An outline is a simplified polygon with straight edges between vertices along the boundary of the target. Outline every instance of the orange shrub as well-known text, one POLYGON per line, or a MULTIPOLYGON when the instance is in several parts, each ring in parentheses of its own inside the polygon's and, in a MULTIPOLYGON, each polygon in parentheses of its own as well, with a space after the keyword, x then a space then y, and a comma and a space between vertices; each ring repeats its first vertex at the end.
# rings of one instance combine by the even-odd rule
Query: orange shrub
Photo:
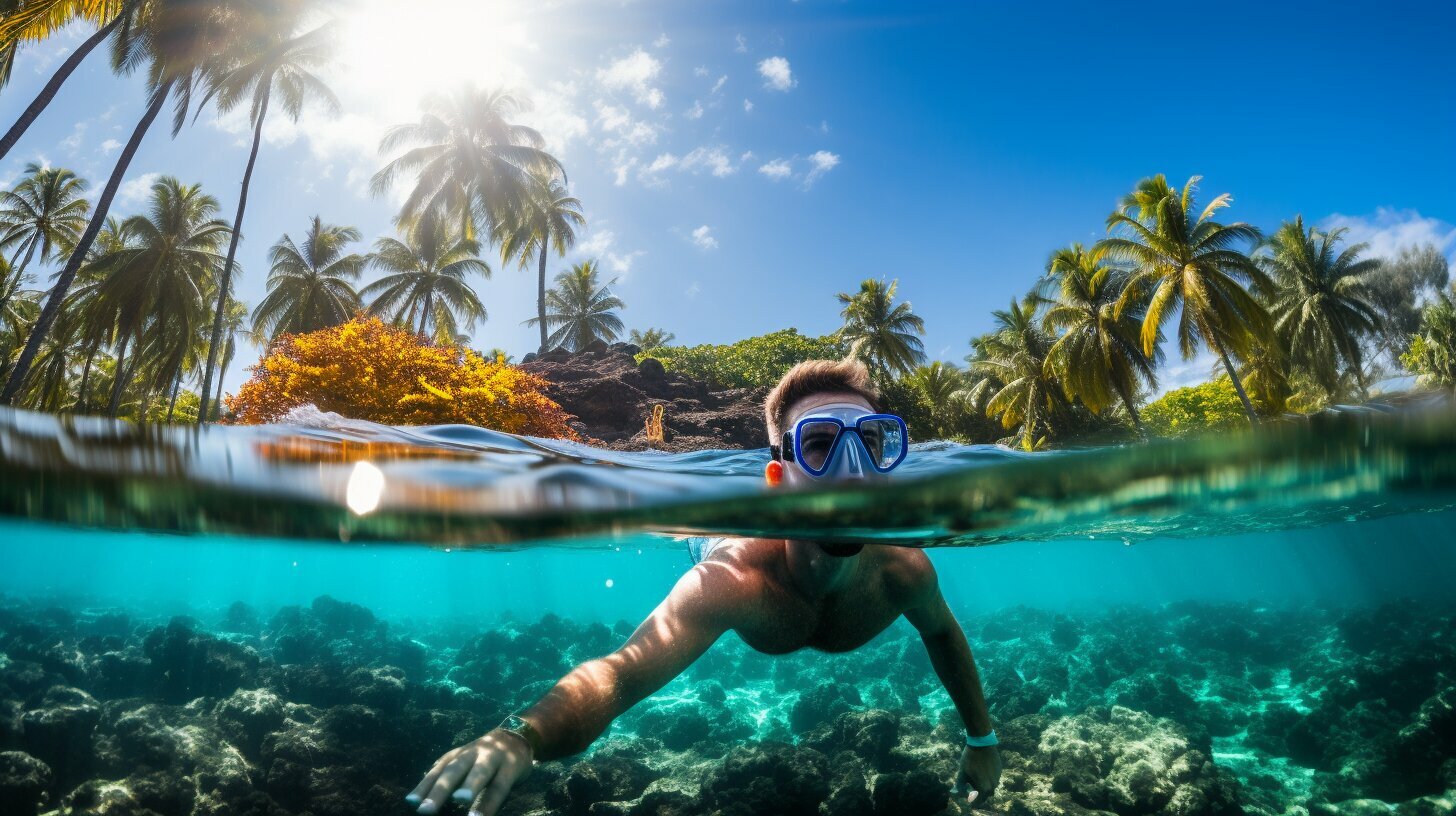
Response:
POLYGON ((410 331, 391 327, 376 318, 359 316, 340 326, 308 333, 283 335, 273 345, 236 396, 227 397, 227 405, 242 425, 277 421, 293 408, 310 403, 321 409, 354 418, 395 425, 464 423, 516 434, 574 439, 578 437, 567 424, 568 414, 542 392, 548 382, 515 366, 485 359, 471 350, 448 345, 432 346, 410 331))

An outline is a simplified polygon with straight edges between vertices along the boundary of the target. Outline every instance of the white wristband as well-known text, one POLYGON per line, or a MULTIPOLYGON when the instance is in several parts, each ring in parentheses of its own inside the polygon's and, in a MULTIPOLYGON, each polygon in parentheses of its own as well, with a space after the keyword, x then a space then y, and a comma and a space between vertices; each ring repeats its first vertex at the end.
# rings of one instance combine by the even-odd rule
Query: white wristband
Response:
POLYGON ((984 747, 990 747, 998 745, 998 739, 993 728, 988 734, 978 737, 967 735, 966 742, 966 746, 979 748, 984 747))

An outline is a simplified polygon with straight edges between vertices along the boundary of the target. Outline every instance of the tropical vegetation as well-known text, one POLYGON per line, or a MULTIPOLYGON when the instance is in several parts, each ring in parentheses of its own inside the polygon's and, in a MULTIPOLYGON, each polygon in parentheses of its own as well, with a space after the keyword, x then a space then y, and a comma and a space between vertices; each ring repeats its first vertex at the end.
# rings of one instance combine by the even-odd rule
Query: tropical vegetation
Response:
POLYGON ((249 424, 275 422, 303 404, 379 423, 400 424, 468 423, 512 433, 546 437, 577 438, 560 406, 544 395, 547 382, 517 367, 484 358, 474 351, 447 343, 434 343, 405 328, 390 326, 377 318, 361 316, 334 327, 306 333, 287 335, 274 344, 236 396, 226 400, 238 422, 249 424))
MULTIPOLYGON (((507 349, 473 357, 463 346, 488 315, 479 287, 491 276, 487 256, 536 273, 535 353, 582 350, 624 338, 623 301, 593 258, 562 266, 586 225, 583 205, 539 132, 520 122, 531 101, 507 89, 463 86, 425 99, 417 120, 391 128, 379 142, 382 166, 370 183, 374 195, 401 192, 394 235, 375 237, 315 214, 304 231, 269 237, 266 295, 251 308, 234 298, 248 202, 269 114, 297 119, 309 104, 334 112, 339 102, 319 78, 333 57, 333 7, 313 0, 26 0, 9 4, 0 26, 0 86, 30 45, 78 21, 89 33, 0 137, 0 159, 9 153, 90 53, 107 44, 114 72, 144 75, 146 94, 129 102, 134 127, 99 189, 67 168, 30 164, 0 201, 0 403, 60 412, 99 413, 142 421, 206 421, 221 418, 222 378, 244 339, 268 351, 231 413, 257 420, 321 383, 274 394, 283 372, 345 336, 412 350, 431 374, 388 392, 411 409, 392 415, 377 403, 350 408, 357 382, 318 392, 345 412, 378 416, 441 416, 471 401, 482 366, 506 366, 507 349), (111 209, 139 147, 168 108, 174 134, 206 110, 246 110, 251 142, 236 200, 220 201, 197 186, 168 176, 156 181, 140 213, 118 218, 111 209)), ((1024 294, 993 313, 991 331, 970 338, 964 366, 928 358, 924 322, 893 280, 870 278, 835 296, 839 326, 821 338, 788 329, 728 344, 683 345, 665 328, 634 330, 625 338, 663 366, 721 387, 766 387, 801 359, 852 356, 867 363, 888 405, 910 417, 915 435, 1005 442, 1031 450, 1100 433, 1127 438, 1249 426, 1273 416, 1366 399, 1391 375, 1414 374, 1421 387, 1456 389, 1456 302, 1446 257, 1434 246, 1406 247, 1394 258, 1378 258, 1340 228, 1323 229, 1296 215, 1266 232, 1229 216, 1233 199, 1226 192, 1201 201, 1198 176, 1178 186, 1157 174, 1138 182, 1106 218, 1102 240, 1056 249, 1024 294), (1207 384, 1165 392, 1164 353, 1170 346, 1186 361, 1206 351, 1216 362, 1207 384)))

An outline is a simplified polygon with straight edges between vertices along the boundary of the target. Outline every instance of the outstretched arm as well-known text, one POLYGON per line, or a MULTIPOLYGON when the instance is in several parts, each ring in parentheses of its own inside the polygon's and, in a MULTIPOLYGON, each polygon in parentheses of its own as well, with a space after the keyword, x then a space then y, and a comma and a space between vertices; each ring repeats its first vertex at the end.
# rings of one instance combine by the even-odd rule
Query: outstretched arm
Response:
POLYGON ((742 585, 719 564, 700 564, 681 578, 667 597, 638 627, 624 645, 610 655, 582 663, 560 680, 541 700, 520 715, 539 735, 540 746, 533 757, 531 747, 516 734, 495 730, 442 756, 407 799, 427 815, 437 813, 448 798, 472 803, 471 816, 493 816, 515 783, 530 773, 533 760, 548 760, 580 752, 600 736, 617 716, 670 681, 706 651, 733 623, 736 611, 743 608, 742 585))
MULTIPOLYGON (((962 629, 945 602, 931 568, 916 605, 906 611, 906 617, 919 632, 936 674, 946 689, 966 728, 969 736, 989 735, 992 729, 989 711, 971 649, 962 629)), ((999 781, 1001 766, 999 753, 995 747, 974 748, 967 746, 963 752, 961 773, 958 782, 968 784, 971 789, 967 800, 985 799, 993 793, 999 781)))

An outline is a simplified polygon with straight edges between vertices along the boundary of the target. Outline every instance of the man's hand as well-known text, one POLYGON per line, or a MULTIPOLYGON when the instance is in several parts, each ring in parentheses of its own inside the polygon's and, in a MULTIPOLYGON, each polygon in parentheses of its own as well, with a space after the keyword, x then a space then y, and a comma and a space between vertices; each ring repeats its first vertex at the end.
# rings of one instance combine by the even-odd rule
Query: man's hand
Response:
POLYGON ((999 783, 1002 767, 998 749, 994 746, 984 747, 967 747, 963 751, 960 771, 957 778, 956 793, 968 791, 967 802, 985 801, 993 795, 999 783))
POLYGON ((470 816, 494 816, 514 785, 532 772, 533 765, 530 746, 518 735, 497 729, 474 741, 450 751, 440 758, 413 791, 405 797, 407 802, 418 805, 418 813, 428 816, 439 813, 452 796, 458 803, 471 803, 470 816))

